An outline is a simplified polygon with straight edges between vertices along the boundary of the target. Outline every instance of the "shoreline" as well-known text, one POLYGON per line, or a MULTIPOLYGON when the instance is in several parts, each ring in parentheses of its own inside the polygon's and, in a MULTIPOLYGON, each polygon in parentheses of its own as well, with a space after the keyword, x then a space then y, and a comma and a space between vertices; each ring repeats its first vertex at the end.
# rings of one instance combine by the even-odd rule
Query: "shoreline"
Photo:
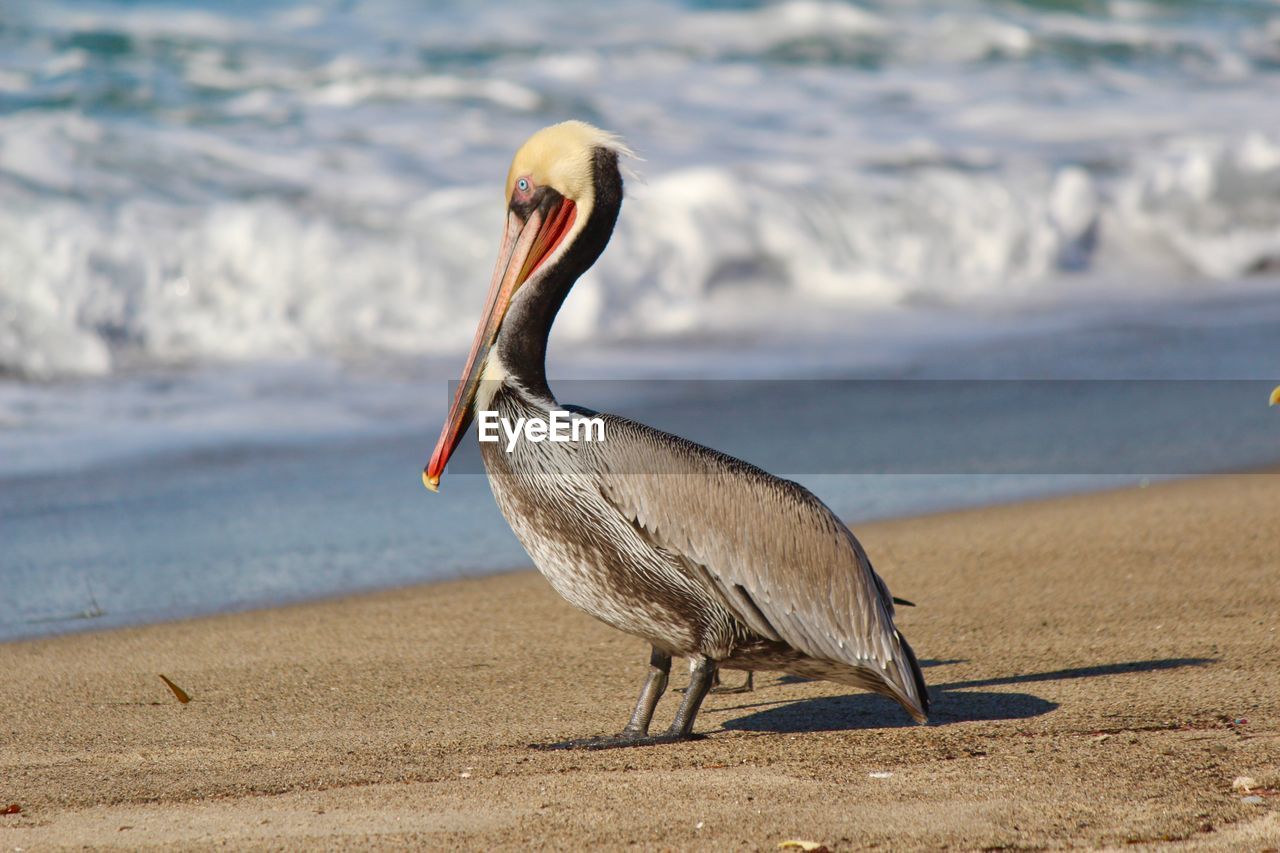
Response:
MULTIPOLYGON (((275 597, 235 603, 210 609, 197 606, 181 607, 168 612, 141 611, 128 615, 123 621, 110 621, 115 614, 101 609, 90 588, 86 610, 62 616, 50 615, 29 620, 24 624, 33 628, 29 633, 18 633, 16 623, 0 626, 0 650, 7 645, 64 637, 167 625, 201 619, 260 612, 306 605, 331 603, 373 595, 407 592, 459 580, 479 580, 535 570, 528 563, 520 564, 516 561, 496 568, 484 567, 458 571, 438 578, 405 580, 313 593, 288 593, 275 597), (100 618, 108 620, 102 623, 93 621, 100 618), (51 626, 43 631, 39 626, 51 626)), ((1146 488, 1157 485, 1233 476, 1280 474, 1280 465, 1271 464, 1253 468, 1152 478, 1131 475, 1135 482, 1120 486, 1088 485, 999 498, 991 502, 930 509, 905 514, 846 520, 856 534, 861 527, 899 522, 922 521, 936 517, 991 510, 1069 498, 1146 488)))
MULTIPOLYGON (((773 849, 784 839, 813 839, 833 849, 1120 845, 1180 840, 1191 848, 1226 849, 1280 844, 1280 621, 1279 472, 1270 469, 862 524, 856 530, 891 589, 919 605, 899 610, 899 624, 921 656, 936 709, 928 726, 916 726, 890 702, 836 685, 763 675, 754 694, 710 696, 692 744, 598 752, 543 752, 527 745, 612 732, 624 722, 645 668, 642 644, 571 609, 532 570, 443 582, 338 599, 0 645, 0 800, 23 810, 0 818, 0 847, 269 845, 282 848, 420 845, 514 849, 531 845, 700 849, 773 849), (1258 780, 1260 805, 1231 788, 1239 775, 1258 780), (157 676, 164 674, 193 697, 181 706, 157 676)), ((669 694, 658 708, 659 725, 675 708, 669 694)))

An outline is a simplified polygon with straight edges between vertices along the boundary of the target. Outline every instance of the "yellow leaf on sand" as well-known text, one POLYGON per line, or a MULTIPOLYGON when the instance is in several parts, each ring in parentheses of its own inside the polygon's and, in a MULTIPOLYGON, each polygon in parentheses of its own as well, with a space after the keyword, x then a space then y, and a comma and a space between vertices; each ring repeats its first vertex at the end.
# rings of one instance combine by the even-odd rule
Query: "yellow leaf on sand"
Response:
POLYGON ((185 705, 191 701, 191 697, 181 688, 164 675, 160 673, 159 677, 171 691, 180 703, 185 705))
POLYGON ((823 844, 818 842, 806 840, 785 840, 778 844, 778 849, 797 849, 811 853, 825 853, 829 849, 823 844))

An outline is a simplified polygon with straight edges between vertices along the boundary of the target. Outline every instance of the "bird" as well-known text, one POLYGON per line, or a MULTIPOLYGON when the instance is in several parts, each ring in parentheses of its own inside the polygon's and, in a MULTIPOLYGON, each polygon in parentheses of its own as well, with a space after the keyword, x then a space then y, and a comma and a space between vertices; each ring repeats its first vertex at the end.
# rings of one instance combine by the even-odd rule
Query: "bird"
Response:
POLYGON ((649 644, 649 668, 633 712, 618 735, 580 738, 552 745, 565 748, 607 748, 670 743, 695 738, 694 722, 718 670, 775 671, 862 688, 894 699, 916 722, 927 723, 928 693, 917 658, 894 621, 894 599, 850 529, 809 489, 726 454, 629 419, 559 402, 548 384, 544 358, 553 321, 574 284, 600 257, 612 235, 624 200, 621 161, 633 155, 619 137, 584 122, 566 121, 535 132, 514 155, 505 183, 505 225, 485 307, 437 444, 423 473, 423 484, 433 492, 477 413, 517 424, 521 417, 548 419, 559 413, 601 422, 603 435, 589 441, 535 441, 530 433, 512 445, 481 441, 480 452, 496 504, 549 585, 573 606, 649 644), (650 734, 655 709, 667 686, 673 656, 690 658, 691 678, 668 729, 650 734))

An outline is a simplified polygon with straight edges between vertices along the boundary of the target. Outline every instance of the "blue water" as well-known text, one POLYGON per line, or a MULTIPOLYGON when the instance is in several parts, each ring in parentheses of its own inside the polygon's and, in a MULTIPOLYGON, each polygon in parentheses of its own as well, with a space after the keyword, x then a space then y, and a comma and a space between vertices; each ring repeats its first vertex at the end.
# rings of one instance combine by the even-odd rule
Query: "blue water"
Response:
MULTIPOLYGON (((869 370, 861 378, 560 380, 553 383, 561 399, 623 414, 717 447, 804 483, 853 522, 1058 493, 1143 486, 1156 481, 1226 470, 1247 470, 1280 464, 1280 413, 1265 404, 1273 385, 1258 362, 1280 365, 1278 301, 1218 309, 1216 325, 1198 310, 1195 325, 1140 323, 1036 337, 1035 346, 990 344, 940 353, 895 371, 869 370), (1114 375, 1122 362, 1141 379, 1072 379, 1071 374, 1114 375)), ((109 626, 525 567, 527 559, 496 509, 470 443, 456 457, 437 496, 425 492, 419 479, 446 404, 446 383, 423 383, 435 412, 375 428, 354 426, 326 434, 293 432, 207 440, 201 448, 152 441, 126 459, 102 460, 1 480, 0 639, 109 626)))
MULTIPOLYGON (((90 471, 10 479, 0 493, 6 547, 0 572, 6 593, 0 601, 0 639, 122 624, 523 567, 529 563, 501 517, 470 449, 450 467, 439 495, 428 494, 419 482, 429 434, 424 430, 400 435, 223 449, 100 467, 90 471)), ((1280 418, 1265 406, 1271 383, 1252 381, 1109 381, 803 380, 645 383, 644 394, 598 382, 561 384, 561 395, 578 399, 622 398, 613 409, 723 449, 805 483, 846 518, 861 520, 1065 492, 1143 486, 1161 479, 1280 463, 1280 418)))
MULTIPOLYGON (((250 2, 0 3, 0 637, 128 622, 525 565, 479 478, 451 474, 444 496, 426 496, 417 481, 474 324, 498 239, 501 181, 512 151, 530 131, 569 116, 618 131, 639 154, 614 243, 566 303, 553 340, 553 375, 596 379, 927 378, 1280 380, 1280 109, 1280 7, 1268 2, 959 2, 590 3, 250 2)), ((1208 385, 1188 385, 1202 406, 1231 406, 1230 430, 1170 433, 1174 456, 1125 469, 1077 442, 1056 467, 1026 466, 1018 455, 1057 435, 1049 402, 992 400, 986 418, 1011 424, 1007 452, 975 452, 965 467, 867 467, 855 459, 826 477, 821 443, 746 424, 660 384, 633 401, 618 389, 579 402, 633 413, 801 477, 846 515, 869 518, 1274 462, 1269 421, 1251 411, 1252 385, 1220 400, 1208 385)), ((858 404, 808 387, 797 406, 816 417, 804 434, 839 440, 828 420, 847 412, 849 434, 889 463, 916 459, 912 445, 955 436, 946 392, 909 425, 887 416, 862 419, 858 404)), ((1154 429, 1134 406, 1102 395, 1119 437, 1154 429)))

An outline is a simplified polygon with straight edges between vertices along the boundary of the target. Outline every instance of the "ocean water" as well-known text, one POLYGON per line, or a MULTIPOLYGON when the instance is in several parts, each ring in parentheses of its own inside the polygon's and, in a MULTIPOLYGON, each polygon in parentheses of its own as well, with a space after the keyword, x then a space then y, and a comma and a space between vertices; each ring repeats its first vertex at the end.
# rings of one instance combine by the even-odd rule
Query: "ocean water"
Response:
MULTIPOLYGON (((576 116, 619 132, 639 154, 614 243, 568 300, 554 333, 553 375, 597 379, 1124 379, 1280 381, 1280 59, 1280 4, 1258 0, 970 0, 719 2, 39 2, 0 1, 0 589, 0 637, 119 623, 524 565, 478 477, 429 500, 417 485, 478 312, 499 236, 502 180, 513 149, 539 126, 576 116)), ((1277 461, 1272 421, 1247 417, 1230 436, 1235 455, 1217 453, 1222 436, 1202 430, 1178 439, 1178 460, 1126 470, 1081 453, 1049 470, 992 455, 977 467, 852 471, 817 480, 821 457, 781 459, 845 514, 873 517, 1277 461)), ((741 426, 692 403, 665 424, 764 461, 789 435, 740 436, 741 426)), ((607 388, 582 403, 664 420, 664 392, 684 400, 679 383, 647 386, 643 405, 607 388)), ((1228 398, 1192 383, 1187 404, 1249 406, 1258 389, 1239 383, 1228 398)), ((865 419, 846 403, 851 434, 903 432, 892 418, 865 419)), ((927 414, 943 432, 953 397, 939 392, 927 414)), ((1115 401, 1117 428, 1145 423, 1115 401)), ((1042 437, 1053 422, 1013 419, 1042 437)))
POLYGON ((1280 109, 1280 9, 1272 2, 1143 2, 1132 0, 710 3, 321 2, 0 3, 0 373, 26 379, 115 375, 135 368, 280 359, 375 359, 455 352, 465 345, 498 237, 501 182, 514 147, 539 126, 574 115, 620 132, 643 158, 613 247, 573 296, 556 331, 564 342, 828 337, 843 341, 889 321, 922 320, 917 335, 1036 312, 1097 309, 1101 302, 1151 305, 1275 289, 1280 265, 1280 109))

